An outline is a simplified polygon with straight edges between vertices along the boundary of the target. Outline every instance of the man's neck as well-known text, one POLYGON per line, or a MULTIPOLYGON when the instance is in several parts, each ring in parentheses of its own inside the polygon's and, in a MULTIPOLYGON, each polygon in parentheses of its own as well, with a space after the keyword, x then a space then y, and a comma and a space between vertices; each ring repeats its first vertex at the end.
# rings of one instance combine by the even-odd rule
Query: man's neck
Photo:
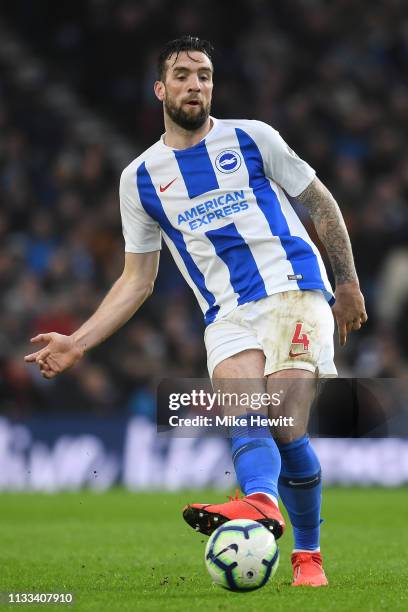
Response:
POLYGON ((199 143, 209 132, 213 126, 213 122, 209 116, 207 120, 203 126, 194 131, 186 130, 176 124, 167 117, 165 117, 165 125, 166 131, 164 135, 164 143, 168 146, 178 150, 189 148, 199 143))

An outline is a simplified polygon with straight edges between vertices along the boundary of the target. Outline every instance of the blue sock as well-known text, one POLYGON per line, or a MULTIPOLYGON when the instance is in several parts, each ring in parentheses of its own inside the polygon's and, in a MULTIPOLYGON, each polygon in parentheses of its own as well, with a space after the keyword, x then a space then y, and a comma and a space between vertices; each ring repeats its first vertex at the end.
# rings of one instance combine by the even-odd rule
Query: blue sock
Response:
MULTIPOLYGON (((251 426, 235 426, 230 428, 230 432, 232 447, 232 458, 239 484, 245 495, 257 492, 264 492, 278 498, 277 483, 281 467, 281 462, 278 448, 271 434, 268 426, 251 426)), ((246 419, 248 424, 249 415, 244 415, 246 419)))
POLYGON ((282 466, 279 481, 279 494, 288 512, 293 527, 294 537, 294 548, 304 550, 314 550, 320 547, 320 525, 321 495, 322 491, 320 462, 309 441, 309 437, 306 435, 288 444, 280 444, 279 449, 281 456, 282 466))

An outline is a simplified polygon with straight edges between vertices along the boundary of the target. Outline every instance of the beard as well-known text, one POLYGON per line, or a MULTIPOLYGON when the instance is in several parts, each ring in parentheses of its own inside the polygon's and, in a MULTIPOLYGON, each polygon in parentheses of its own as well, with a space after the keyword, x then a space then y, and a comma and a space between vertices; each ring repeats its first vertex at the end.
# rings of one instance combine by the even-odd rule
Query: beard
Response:
POLYGON ((188 111, 184 110, 182 105, 178 106, 168 97, 166 96, 164 103, 165 110, 172 121, 182 128, 189 131, 194 131, 202 127, 207 120, 210 114, 211 106, 209 102, 205 107, 200 101, 199 105, 193 107, 188 111), (195 109, 197 108, 201 109, 197 112, 195 109))

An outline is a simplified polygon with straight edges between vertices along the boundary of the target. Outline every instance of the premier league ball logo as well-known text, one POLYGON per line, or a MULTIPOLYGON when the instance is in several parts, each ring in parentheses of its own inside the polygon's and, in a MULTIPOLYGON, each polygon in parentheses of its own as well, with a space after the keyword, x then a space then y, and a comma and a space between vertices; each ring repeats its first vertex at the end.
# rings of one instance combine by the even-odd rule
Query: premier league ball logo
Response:
POLYGON ((223 173, 230 173, 234 172, 240 168, 241 162, 241 157, 236 151, 232 150, 223 150, 217 157, 215 163, 218 170, 223 173))

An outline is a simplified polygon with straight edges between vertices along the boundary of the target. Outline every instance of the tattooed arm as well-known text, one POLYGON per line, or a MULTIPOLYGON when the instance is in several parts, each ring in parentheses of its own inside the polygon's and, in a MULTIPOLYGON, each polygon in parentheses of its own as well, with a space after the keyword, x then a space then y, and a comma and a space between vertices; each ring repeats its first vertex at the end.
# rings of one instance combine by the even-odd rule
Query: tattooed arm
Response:
POLYGON ((332 309, 338 326, 340 344, 344 345, 348 334, 352 329, 357 330, 367 319, 363 297, 360 291, 358 279, 354 263, 350 239, 341 212, 335 200, 329 191, 317 177, 312 182, 296 199, 308 209, 318 235, 326 250, 332 267, 336 283, 336 289, 335 293, 336 303, 332 309))
POLYGON ((357 274, 355 269, 351 245, 347 230, 339 207, 332 195, 319 179, 315 178, 312 182, 296 199, 304 205, 308 210, 320 239, 326 249, 333 271, 336 282, 336 287, 341 284, 347 282, 358 282, 357 274))

